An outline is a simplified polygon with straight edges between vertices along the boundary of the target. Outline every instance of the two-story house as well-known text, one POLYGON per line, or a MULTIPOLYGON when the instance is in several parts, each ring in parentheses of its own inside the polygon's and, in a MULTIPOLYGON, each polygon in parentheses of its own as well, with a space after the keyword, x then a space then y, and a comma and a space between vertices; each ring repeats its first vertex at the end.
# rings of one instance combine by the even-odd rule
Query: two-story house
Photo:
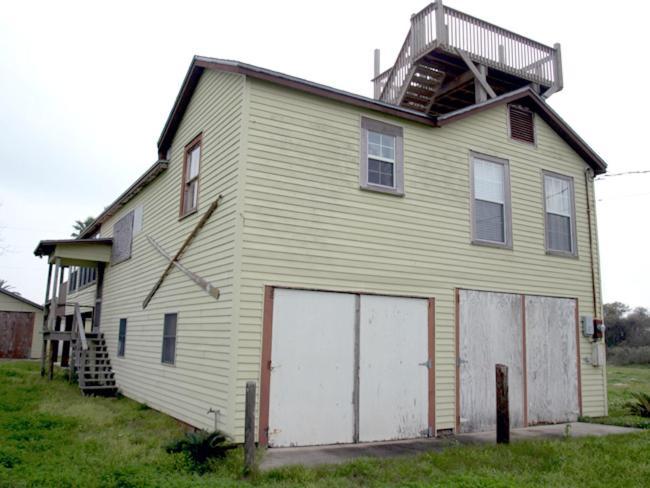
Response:
POLYGON ((600 275, 594 199, 594 176, 605 172, 606 164, 545 101, 562 86, 560 51, 436 3, 415 15, 396 64, 382 74, 376 66, 375 98, 367 98, 247 64, 197 56, 193 59, 158 143, 158 160, 102 213, 77 241, 42 241, 35 253, 50 258, 49 296, 56 297, 65 271, 69 285, 67 319, 50 314, 45 323, 44 341, 73 339, 80 384, 85 391, 113 389, 200 429, 218 428, 243 440, 245 382, 258 382, 259 443, 274 446, 346 443, 431 436, 443 431, 482 431, 495 427, 494 365, 501 362, 509 367, 511 426, 574 420, 580 415, 605 415, 607 407, 602 341, 593 319, 601 316, 600 275))

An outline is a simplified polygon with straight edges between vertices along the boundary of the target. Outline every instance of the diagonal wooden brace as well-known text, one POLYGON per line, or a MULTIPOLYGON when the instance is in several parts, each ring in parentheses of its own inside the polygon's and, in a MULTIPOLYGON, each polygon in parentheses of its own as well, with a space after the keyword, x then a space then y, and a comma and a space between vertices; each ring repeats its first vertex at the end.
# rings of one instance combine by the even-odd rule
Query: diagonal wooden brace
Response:
POLYGON ((495 98, 497 96, 496 94, 487 81, 485 75, 479 71, 465 51, 455 48, 455 50, 465 63, 471 71, 475 77, 491 98, 495 98))
POLYGON ((142 308, 145 309, 153 297, 164 281, 164 280, 174 266, 174 264, 180 257, 205 224, 210 217, 218 207, 222 197, 220 195, 210 206, 201 218, 192 231, 185 240, 177 252, 168 264, 161 276, 143 302, 142 308))
POLYGON ((174 261, 172 257, 166 252, 162 246, 151 237, 147 236, 148 242, 165 258, 172 264, 200 287, 207 293, 216 299, 219 298, 220 293, 218 288, 212 285, 204 279, 194 273, 177 261, 174 261))

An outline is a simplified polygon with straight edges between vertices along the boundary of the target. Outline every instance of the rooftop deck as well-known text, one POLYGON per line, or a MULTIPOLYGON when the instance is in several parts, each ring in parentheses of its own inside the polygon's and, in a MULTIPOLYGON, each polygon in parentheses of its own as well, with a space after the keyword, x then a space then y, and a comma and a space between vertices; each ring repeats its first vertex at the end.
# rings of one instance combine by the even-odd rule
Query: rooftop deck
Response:
POLYGON ((411 26, 394 66, 375 77, 375 97, 385 102, 429 113, 444 113, 464 106, 466 99, 474 103, 474 89, 466 89, 474 79, 482 76, 489 86, 486 90, 491 97, 528 84, 534 84, 546 97, 562 88, 562 76, 559 44, 550 47, 474 17, 445 6, 439 1, 430 5, 411 17, 411 26), (451 91, 461 90, 461 96, 451 97, 451 91))

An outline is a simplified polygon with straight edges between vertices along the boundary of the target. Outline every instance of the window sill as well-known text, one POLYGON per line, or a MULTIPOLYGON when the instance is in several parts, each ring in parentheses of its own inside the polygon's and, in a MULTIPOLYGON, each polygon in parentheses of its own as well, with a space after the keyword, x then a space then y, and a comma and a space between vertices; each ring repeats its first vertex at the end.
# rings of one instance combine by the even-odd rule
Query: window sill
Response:
POLYGON ((571 253, 562 251, 558 251, 550 250, 546 249, 546 255, 551 256, 562 257, 572 259, 579 259, 579 257, 577 253, 571 253))
POLYGON ((162 362, 161 360, 161 365, 165 367, 175 368, 176 366, 175 361, 174 363, 162 362))
POLYGON ((471 242, 472 245, 502 249, 507 250, 513 250, 512 244, 508 243, 502 243, 491 241, 481 240, 477 239, 473 239, 471 242))
POLYGON ((198 212, 198 208, 196 208, 192 210, 180 215, 178 221, 181 221, 197 213, 198 212))
POLYGON ((369 184, 367 185, 360 185, 360 189, 364 191, 374 192, 387 194, 399 197, 404 197, 405 193, 394 188, 384 187, 376 185, 369 184))

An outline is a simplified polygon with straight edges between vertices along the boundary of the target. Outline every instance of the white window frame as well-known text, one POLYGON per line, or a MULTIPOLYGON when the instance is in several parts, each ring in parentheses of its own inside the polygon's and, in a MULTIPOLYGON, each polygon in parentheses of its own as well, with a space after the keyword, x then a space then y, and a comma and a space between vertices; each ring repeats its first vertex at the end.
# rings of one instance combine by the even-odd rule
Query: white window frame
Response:
POLYGON ((542 188, 544 228, 544 237, 546 254, 551 255, 569 257, 574 258, 578 258, 577 234, 576 219, 575 194, 575 187, 573 177, 557 173, 552 171, 542 170, 542 188), (555 250, 550 248, 549 243, 549 237, 548 214, 546 202, 547 198, 546 191, 546 176, 553 178, 564 180, 569 183, 570 201, 570 205, 571 213, 570 217, 571 245, 571 251, 555 250))
POLYGON ((469 163, 470 201, 471 239, 472 244, 507 249, 513 249, 512 226, 511 195, 509 160, 474 151, 470 151, 469 163), (475 220, 475 191, 474 164, 477 159, 503 165, 504 171, 504 242, 484 239, 477 237, 477 232, 475 220))
POLYGON ((402 196, 404 195, 404 159, 403 128, 399 126, 394 125, 368 118, 362 116, 361 120, 360 143, 360 189, 402 196), (373 132, 388 136, 395 137, 394 154, 394 160, 376 156, 372 156, 373 159, 393 164, 393 186, 387 186, 369 182, 369 153, 368 149, 369 139, 369 132, 373 132))

